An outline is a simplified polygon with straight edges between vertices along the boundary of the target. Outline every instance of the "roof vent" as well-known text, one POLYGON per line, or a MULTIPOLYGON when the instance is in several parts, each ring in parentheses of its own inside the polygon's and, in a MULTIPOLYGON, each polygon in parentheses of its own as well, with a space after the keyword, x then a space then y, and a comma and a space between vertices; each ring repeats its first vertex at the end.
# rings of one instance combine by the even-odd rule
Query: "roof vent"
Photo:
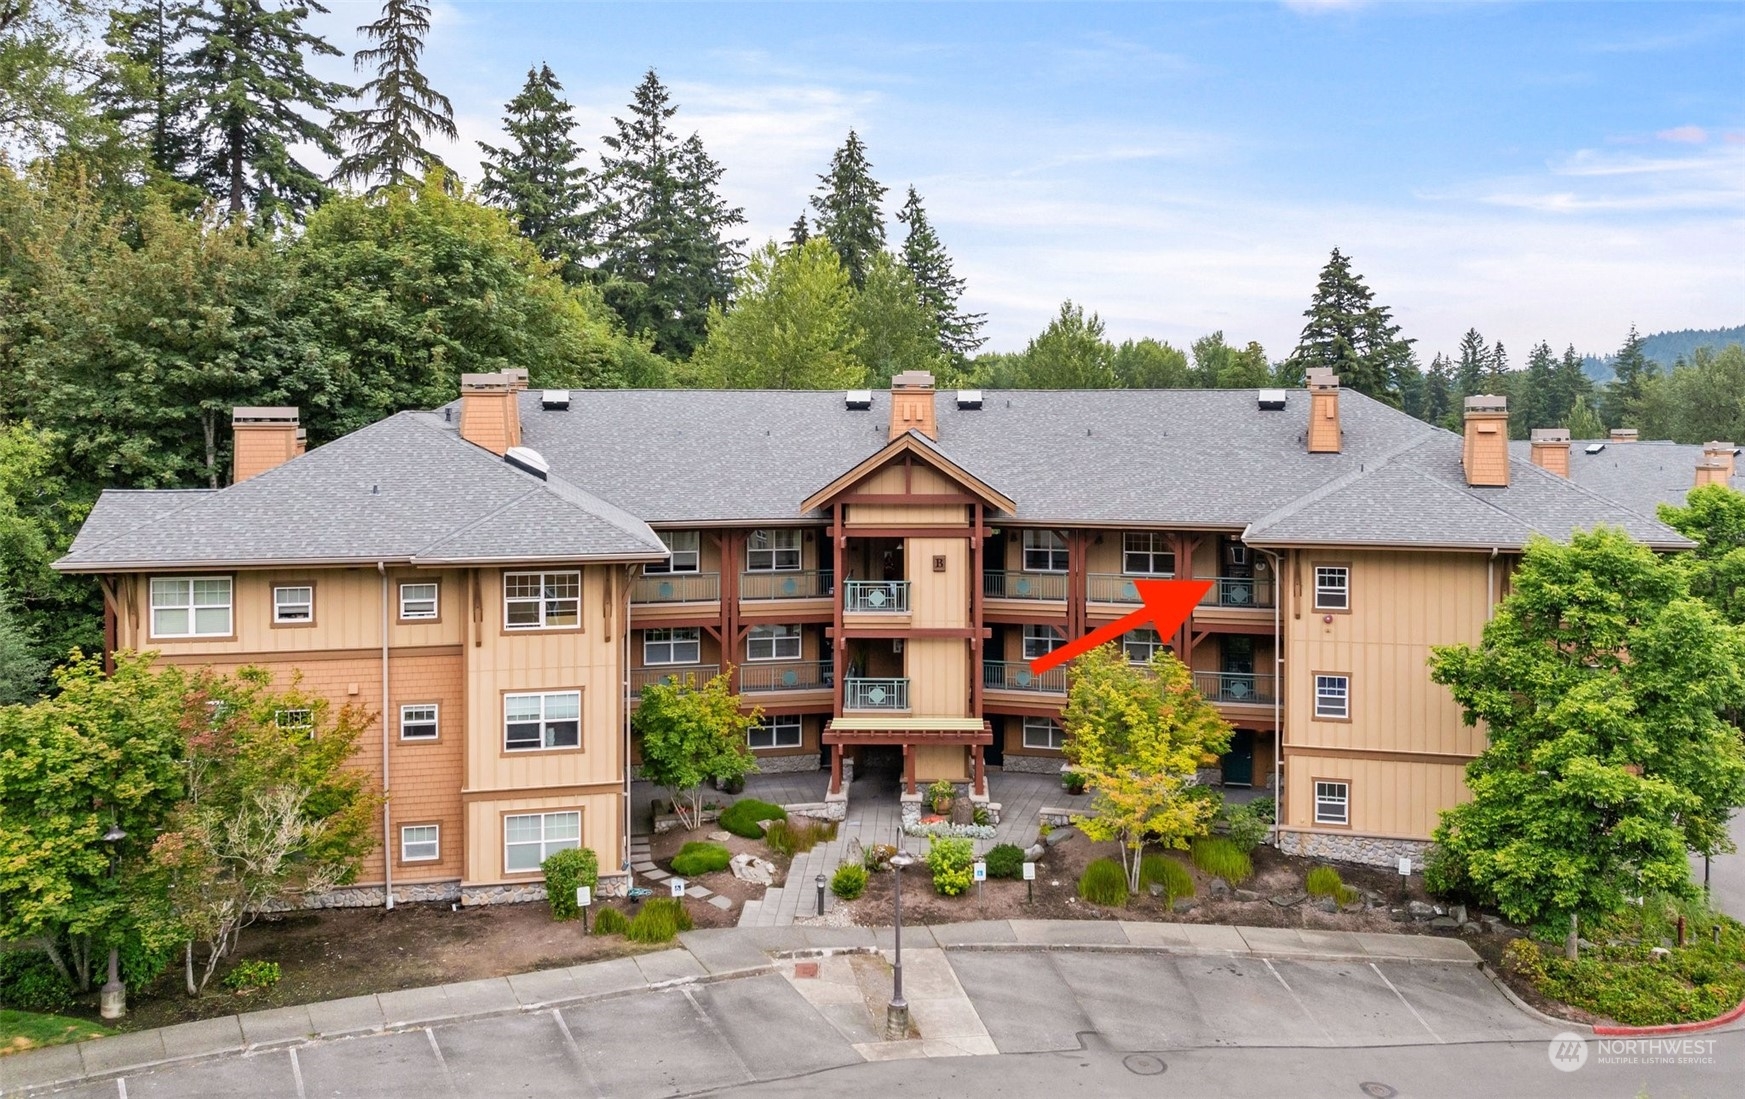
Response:
POLYGON ((848 390, 845 395, 845 402, 847 410, 870 410, 872 403, 872 391, 867 389, 860 390, 848 390))
POLYGON ((1263 411, 1281 411, 1285 409, 1287 401, 1287 391, 1283 389, 1260 389, 1257 394, 1258 410, 1263 411))
POLYGON ((982 408, 983 402, 982 390, 958 390, 955 403, 960 410, 978 410, 982 408))
POLYGON ((543 480, 547 480, 550 468, 547 461, 536 451, 530 448, 517 446, 509 448, 504 455, 505 460, 512 465, 543 480))
POLYGON ((541 407, 546 410, 568 410, 570 406, 570 391, 566 389, 548 389, 541 392, 541 407))
POLYGON ((1592 455, 1602 452, 1605 448, 1607 444, 1603 443, 1592 443, 1585 447, 1585 453, 1592 455))

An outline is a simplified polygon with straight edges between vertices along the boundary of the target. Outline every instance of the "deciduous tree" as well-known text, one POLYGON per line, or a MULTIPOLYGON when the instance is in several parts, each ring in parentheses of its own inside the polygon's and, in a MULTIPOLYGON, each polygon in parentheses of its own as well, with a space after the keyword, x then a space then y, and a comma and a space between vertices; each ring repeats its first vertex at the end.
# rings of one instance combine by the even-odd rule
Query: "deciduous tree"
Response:
POLYGON ((746 735, 760 721, 762 709, 741 713, 742 699, 728 690, 728 673, 722 673, 699 685, 692 674, 679 681, 646 685, 631 722, 641 738, 642 773, 646 779, 670 791, 674 808, 685 828, 696 828, 701 822, 703 784, 712 780, 738 778, 757 768, 746 735))
POLYGON ((875 388, 888 388, 891 377, 911 369, 943 376, 951 362, 941 348, 933 314, 925 305, 908 270, 882 251, 872 258, 863 287, 851 295, 851 321, 860 334, 854 346, 854 355, 866 369, 867 384, 875 388))
POLYGON ((846 274, 829 242, 820 236, 797 248, 782 249, 772 241, 752 256, 740 278, 731 308, 710 307, 707 341, 689 363, 695 384, 732 388, 841 389, 865 385, 868 370, 859 356, 863 335, 856 323, 856 302, 846 274))
POLYGON ((1724 485, 1712 484, 1691 489, 1684 507, 1663 504, 1658 507, 1660 519, 1697 543, 1697 549, 1673 558, 1688 578, 1691 594, 1705 601, 1727 621, 1737 626, 1745 624, 1745 495, 1724 485))

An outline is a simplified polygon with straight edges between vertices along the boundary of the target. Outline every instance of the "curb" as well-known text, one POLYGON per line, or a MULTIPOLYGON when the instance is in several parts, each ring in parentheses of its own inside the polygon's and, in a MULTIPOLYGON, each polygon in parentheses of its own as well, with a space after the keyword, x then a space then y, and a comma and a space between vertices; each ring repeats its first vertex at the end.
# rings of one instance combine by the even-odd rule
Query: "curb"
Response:
POLYGON ((1486 963, 1480 962, 1480 969, 1496 989, 1517 1008, 1526 1014, 1548 1025, 1556 1027, 1560 1030, 1583 1031, 1598 1031, 1591 1025, 1552 1016, 1538 1009, 1525 1001, 1509 987, 1506 981, 1486 963))
POLYGON ((1614 1037, 1648 1037, 1699 1032, 1722 1027, 1745 1018, 1745 1000, 1728 1012, 1708 1020, 1637 1027, 1614 1025, 1593 1026, 1592 1030, 1597 1036, 1614 1037))
POLYGON ((1108 943, 1054 944, 1044 943, 999 942, 995 943, 957 943, 938 947, 943 951, 988 952, 1014 951, 1130 954, 1159 954, 1189 957, 1219 957, 1354 963, 1386 962, 1416 965, 1473 966, 1473 960, 1366 954, 1286 952, 1265 950, 1204 949, 1191 947, 1141 945, 1108 943))

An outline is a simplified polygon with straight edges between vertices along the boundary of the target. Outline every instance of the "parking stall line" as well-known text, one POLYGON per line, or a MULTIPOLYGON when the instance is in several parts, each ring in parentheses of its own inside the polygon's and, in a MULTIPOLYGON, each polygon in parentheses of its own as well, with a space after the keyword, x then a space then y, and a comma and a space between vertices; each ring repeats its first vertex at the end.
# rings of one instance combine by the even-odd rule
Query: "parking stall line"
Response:
POLYGON ((1317 1015, 1309 1010, 1295 991, 1285 980, 1281 973, 1276 969, 1270 959, 1262 958, 1263 963, 1289 995, 1304 1015, 1312 1021, 1330 1046, 1338 1044, 1326 1029, 1317 1015))
POLYGON ((450 1093, 458 1096, 459 1090, 436 1038, 433 1027, 425 1027, 424 1029, 433 1053, 449 1086, 450 1093))
POLYGON ((306 1099, 305 1087, 298 1058, 296 1048, 291 1048, 288 1053, 295 1091, 298 1099, 306 1099))
POLYGON ((1375 963, 1371 961, 1370 967, 1425 1029, 1429 1033, 1441 1044, 1446 1044, 1445 1040, 1428 1024, 1414 1006, 1403 995, 1386 976, 1375 963))

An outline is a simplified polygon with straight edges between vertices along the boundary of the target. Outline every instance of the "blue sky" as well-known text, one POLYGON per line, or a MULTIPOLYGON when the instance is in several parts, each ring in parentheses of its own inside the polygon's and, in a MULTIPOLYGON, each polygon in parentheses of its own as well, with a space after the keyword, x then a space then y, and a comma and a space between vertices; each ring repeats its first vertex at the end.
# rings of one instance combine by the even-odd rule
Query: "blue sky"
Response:
MULTIPOLYGON (((850 126, 862 134, 893 211, 906 185, 916 185, 969 287, 966 304, 989 315, 990 349, 1018 350, 1068 297, 1100 313, 1115 339, 1151 335, 1182 345, 1215 328, 1237 343, 1257 339, 1278 359, 1293 347, 1316 274, 1333 246, 1345 250, 1427 359, 1471 326, 1505 342, 1516 364, 1539 338, 1593 352, 1614 349, 1632 322, 1646 331, 1745 323, 1745 7, 1737 4, 720 4, 438 2, 425 67, 454 102, 463 140, 438 149, 472 183, 479 177, 476 140, 498 141, 502 109, 534 63, 548 62, 564 83, 591 155, 646 67, 656 67, 681 107, 675 123, 698 133, 725 169, 724 193, 747 211, 752 244, 786 233, 850 126)), ((316 25, 348 53, 378 4, 339 2, 316 25)))

